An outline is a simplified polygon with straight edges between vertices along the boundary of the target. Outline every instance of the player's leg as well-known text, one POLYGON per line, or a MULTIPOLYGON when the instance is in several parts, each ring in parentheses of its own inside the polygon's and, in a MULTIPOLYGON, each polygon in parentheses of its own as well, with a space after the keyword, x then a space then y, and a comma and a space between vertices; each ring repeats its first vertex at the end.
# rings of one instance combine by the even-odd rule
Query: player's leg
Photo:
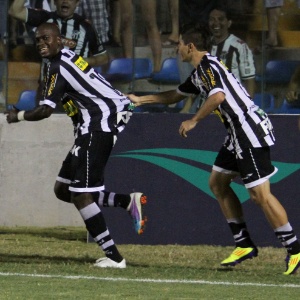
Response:
POLYGON ((72 201, 79 212, 84 222, 89 233, 104 252, 106 257, 101 259, 101 261, 96 262, 95 266, 100 267, 126 268, 126 261, 119 252, 110 234, 108 229, 103 215, 99 207, 95 203, 91 194, 89 193, 72 193, 72 201))
POLYGON ((286 248, 287 252, 286 262, 287 266, 285 274, 286 275, 294 274, 300 266, 300 245, 291 225, 288 220, 287 214, 284 208, 275 196, 271 193, 270 188, 270 184, 269 180, 267 180, 259 185, 249 189, 249 192, 252 200, 261 208, 265 215, 269 223, 273 229, 276 236, 285 248, 286 248))
POLYGON ((156 0, 141 0, 141 9, 144 21, 145 21, 148 38, 152 52, 153 56, 153 72, 159 72, 161 67, 162 49, 161 38, 157 23, 156 12, 156 0))
POLYGON ((112 192, 106 191, 101 191, 93 194, 93 198, 96 204, 100 207, 120 207, 126 209, 131 217, 133 221, 135 231, 139 234, 143 234, 147 218, 145 215, 145 206, 147 202, 147 196, 140 192, 136 192, 129 194, 120 194, 112 192))
POLYGON ((221 266, 233 266, 247 259, 257 256, 258 251, 251 238, 244 220, 242 206, 237 196, 230 185, 232 181, 238 174, 238 168, 236 160, 236 156, 233 151, 229 151, 226 147, 222 147, 215 161, 209 183, 211 189, 220 205, 222 212, 226 219, 234 239, 236 247, 230 256, 221 262, 221 266))
POLYGON ((94 201, 92 194, 94 192, 98 192, 104 189, 104 173, 106 164, 110 155, 113 145, 113 133, 93 132, 81 136, 77 138, 71 152, 70 175, 70 183, 71 199, 78 210, 84 222, 89 233, 104 252, 106 257, 96 264, 94 264, 98 267, 126 268, 126 262, 120 254, 111 236, 100 208, 94 201))
POLYGON ((121 38, 122 42, 123 52, 125 58, 129 58, 133 57, 133 51, 134 47, 133 42, 133 9, 132 0, 119 0, 120 9, 121 17, 121 38))

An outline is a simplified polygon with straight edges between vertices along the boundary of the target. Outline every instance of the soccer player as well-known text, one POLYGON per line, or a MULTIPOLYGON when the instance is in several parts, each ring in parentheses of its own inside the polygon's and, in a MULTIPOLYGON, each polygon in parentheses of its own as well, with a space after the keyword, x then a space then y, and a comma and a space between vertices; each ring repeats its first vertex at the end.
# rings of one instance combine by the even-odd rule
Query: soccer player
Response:
POLYGON ((143 213, 143 207, 147 202, 146 196, 141 193, 133 193, 129 195, 123 195, 117 194, 113 197, 108 198, 103 194, 104 188, 104 170, 112 149, 115 135, 124 128, 132 113, 130 112, 131 102, 125 95, 115 89, 82 58, 70 50, 64 49, 58 26, 53 23, 44 23, 37 28, 35 35, 37 50, 42 57, 48 59, 45 81, 44 97, 35 109, 28 111, 19 111, 15 108, 7 113, 7 122, 12 123, 23 121, 38 121, 50 117, 60 100, 67 114, 74 122, 75 140, 74 145, 64 160, 56 181, 54 189, 58 199, 74 203, 85 223, 88 231, 105 253, 106 257, 97 260, 94 266, 101 267, 126 268, 126 262, 118 250, 111 237, 99 205, 120 206, 127 210, 133 219, 137 233, 142 233, 145 221, 143 213), (118 113, 123 115, 122 120, 117 124, 118 113))
MULTIPOLYGON (((75 11, 80 1, 78 0, 54 0, 57 10, 52 12, 41 9, 28 8, 24 6, 26 0, 14 0, 9 9, 9 14, 16 19, 17 19, 32 27, 36 27, 45 22, 56 23, 61 31, 62 41, 64 47, 73 51, 84 58, 92 67, 103 65, 108 63, 108 54, 94 27, 83 17, 75 13, 75 11)), ((47 63, 43 60, 41 68, 41 76, 37 92, 37 104, 42 94, 45 71, 45 65, 47 63)))
POLYGON ((189 131, 196 127, 200 121, 214 111, 221 119, 227 130, 228 134, 215 160, 209 180, 210 188, 217 199, 233 235, 236 247, 229 257, 221 262, 221 266, 234 266, 242 261, 258 256, 258 251, 248 232, 243 215, 242 206, 237 196, 230 186, 233 179, 239 175, 248 191, 252 200, 261 208, 275 234, 287 251, 285 275, 294 274, 300 265, 300 244, 289 222, 285 209, 271 192, 269 178, 275 174, 277 170, 271 163, 270 154, 270 147, 274 145, 275 139, 272 125, 266 113, 255 104, 243 86, 218 58, 203 50, 201 32, 195 25, 180 36, 178 50, 181 60, 192 64, 195 68, 185 82, 179 85, 177 89, 152 95, 137 96, 129 94, 129 98, 137 105, 156 103, 170 104, 178 102, 187 96, 201 93, 205 93, 207 97, 203 105, 192 118, 181 123, 179 134, 186 138, 189 131))

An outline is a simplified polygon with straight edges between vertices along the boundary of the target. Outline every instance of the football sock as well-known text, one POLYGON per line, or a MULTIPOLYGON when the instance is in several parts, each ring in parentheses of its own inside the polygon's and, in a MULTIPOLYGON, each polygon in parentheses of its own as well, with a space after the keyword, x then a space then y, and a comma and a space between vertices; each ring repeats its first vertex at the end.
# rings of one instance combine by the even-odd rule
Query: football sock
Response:
POLYGON ((288 253, 292 255, 300 253, 300 245, 298 240, 295 234, 294 234, 292 226, 291 227, 290 223, 288 223, 284 225, 280 227, 279 227, 274 230, 275 234, 282 244, 287 250, 288 253))
POLYGON ((114 243, 106 226, 106 222, 105 221, 102 213, 100 209, 96 204, 97 203, 93 203, 79 210, 80 214, 84 221, 87 229, 90 234, 94 239, 96 243, 100 246, 105 253, 106 256, 113 260, 120 263, 123 259, 114 243))
POLYGON ((104 191, 100 191, 102 192, 93 193, 94 200, 99 207, 121 207, 125 209, 127 208, 129 204, 131 199, 129 194, 117 194, 112 192, 104 191))
POLYGON ((255 246, 251 239, 245 223, 243 219, 244 218, 230 218, 232 219, 227 219, 227 221, 233 235, 235 243, 237 247, 247 248, 248 247, 255 247, 255 246))

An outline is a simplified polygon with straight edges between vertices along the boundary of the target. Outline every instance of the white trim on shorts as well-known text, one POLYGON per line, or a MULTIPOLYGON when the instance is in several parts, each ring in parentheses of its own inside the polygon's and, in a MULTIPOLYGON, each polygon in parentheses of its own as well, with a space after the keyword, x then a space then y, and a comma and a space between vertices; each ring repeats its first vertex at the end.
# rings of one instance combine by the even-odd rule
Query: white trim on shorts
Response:
MULTIPOLYGON (((260 178, 257 180, 247 184, 244 184, 244 185, 247 189, 252 188, 261 184, 268 180, 271 177, 277 173, 278 169, 274 166, 274 171, 270 174, 262 178, 260 178)), ((212 169, 217 172, 229 175, 233 175, 238 176, 240 175, 240 173, 235 171, 227 170, 214 165, 213 165, 212 169)))
POLYGON ((72 182, 68 179, 63 178, 59 176, 57 176, 56 181, 70 185, 71 183, 72 182))
POLYGON ((240 174, 239 172, 230 170, 224 169, 215 165, 213 165, 212 169, 220 173, 226 174, 228 175, 232 175, 239 176, 240 174))
POLYGON ((274 166, 274 171, 270 174, 264 177, 250 183, 246 184, 245 185, 245 186, 247 189, 252 188, 261 184, 268 180, 268 179, 277 173, 278 169, 274 166))
POLYGON ((96 187, 90 187, 80 188, 76 188, 69 186, 69 190, 72 192, 82 193, 86 193, 99 192, 105 190, 105 186, 103 184, 102 186, 96 187))

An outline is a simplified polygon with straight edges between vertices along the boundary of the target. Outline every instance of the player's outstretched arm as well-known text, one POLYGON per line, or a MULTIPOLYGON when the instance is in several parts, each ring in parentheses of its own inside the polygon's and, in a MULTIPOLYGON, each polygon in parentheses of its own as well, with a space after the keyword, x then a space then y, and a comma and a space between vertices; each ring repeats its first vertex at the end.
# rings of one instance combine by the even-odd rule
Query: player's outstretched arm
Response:
POLYGON ((159 103, 168 105, 171 104, 176 103, 185 98, 186 97, 182 95, 177 93, 176 90, 174 90, 163 92, 157 94, 153 94, 141 96, 137 96, 129 93, 128 98, 137 106, 138 106, 146 104, 155 104, 159 103))
POLYGON ((6 116, 6 119, 8 123, 15 123, 17 122, 26 120, 27 121, 37 121, 50 117, 54 110, 53 108, 47 105, 41 105, 32 110, 27 111, 21 110, 21 111, 16 108, 13 108, 12 110, 5 112, 6 116))

